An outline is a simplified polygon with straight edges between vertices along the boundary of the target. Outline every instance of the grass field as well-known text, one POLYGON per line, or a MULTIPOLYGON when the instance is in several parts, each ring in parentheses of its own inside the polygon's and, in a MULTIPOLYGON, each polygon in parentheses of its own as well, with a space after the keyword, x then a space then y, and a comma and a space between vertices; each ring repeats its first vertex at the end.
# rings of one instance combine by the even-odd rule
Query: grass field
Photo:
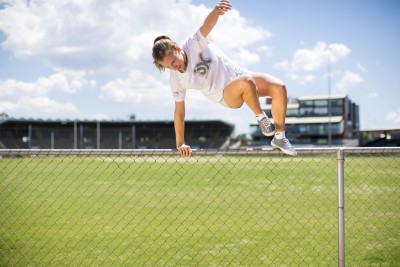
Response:
MULTIPOLYGON (((337 166, 335 156, 307 157, 284 157, 258 156, 246 157, 224 156, 196 156, 187 161, 172 155, 147 157, 33 157, 0 159, 0 266, 337 266, 337 166)), ((400 266, 400 157, 352 157, 345 160, 346 209, 346 266, 400 266)))

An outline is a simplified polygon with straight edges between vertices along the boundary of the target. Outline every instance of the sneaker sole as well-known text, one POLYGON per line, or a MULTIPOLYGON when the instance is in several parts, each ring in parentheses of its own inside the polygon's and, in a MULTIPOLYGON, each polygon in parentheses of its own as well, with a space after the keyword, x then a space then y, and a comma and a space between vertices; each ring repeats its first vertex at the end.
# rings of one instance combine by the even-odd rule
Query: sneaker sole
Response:
POLYGON ((266 133, 262 132, 264 136, 269 136, 267 137, 273 136, 276 132, 276 130, 273 131, 268 133, 266 133))
POLYGON ((297 152, 293 152, 288 150, 286 150, 278 146, 271 142, 271 146, 282 151, 284 153, 292 156, 296 156, 297 154, 297 152))

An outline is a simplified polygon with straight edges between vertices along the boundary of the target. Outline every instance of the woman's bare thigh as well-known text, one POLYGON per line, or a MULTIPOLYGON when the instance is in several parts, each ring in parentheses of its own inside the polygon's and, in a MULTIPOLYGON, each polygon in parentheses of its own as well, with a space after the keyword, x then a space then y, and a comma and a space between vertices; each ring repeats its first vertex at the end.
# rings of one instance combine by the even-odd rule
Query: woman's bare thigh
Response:
POLYGON ((234 79, 225 86, 223 93, 224 98, 225 102, 229 105, 230 108, 240 108, 243 104, 244 103, 243 94, 246 86, 250 86, 249 85, 249 80, 251 80, 250 82, 255 83, 251 77, 244 75, 245 76, 241 76, 234 79))
POLYGON ((263 73, 253 73, 241 76, 236 78, 226 85, 223 93, 225 102, 232 108, 239 108, 244 104, 243 94, 247 86, 255 86, 257 97, 271 96, 271 97, 275 95, 277 91, 281 91, 280 90, 284 84, 281 80, 271 75, 263 73))
POLYGON ((252 73, 251 75, 253 78, 256 84, 258 89, 258 93, 259 97, 269 96, 273 96, 274 94, 274 90, 275 88, 284 86, 284 85, 283 81, 276 77, 275 76, 263 73, 252 73))

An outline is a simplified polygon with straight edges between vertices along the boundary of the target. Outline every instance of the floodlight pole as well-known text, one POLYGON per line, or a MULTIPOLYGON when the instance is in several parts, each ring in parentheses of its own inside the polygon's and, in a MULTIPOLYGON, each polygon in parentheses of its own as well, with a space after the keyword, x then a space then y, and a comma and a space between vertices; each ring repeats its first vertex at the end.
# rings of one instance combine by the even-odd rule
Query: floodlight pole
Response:
POLYGON ((331 120, 331 51, 329 47, 329 45, 327 49, 328 51, 328 67, 327 65, 328 71, 328 146, 331 147, 332 145, 332 139, 331 120))

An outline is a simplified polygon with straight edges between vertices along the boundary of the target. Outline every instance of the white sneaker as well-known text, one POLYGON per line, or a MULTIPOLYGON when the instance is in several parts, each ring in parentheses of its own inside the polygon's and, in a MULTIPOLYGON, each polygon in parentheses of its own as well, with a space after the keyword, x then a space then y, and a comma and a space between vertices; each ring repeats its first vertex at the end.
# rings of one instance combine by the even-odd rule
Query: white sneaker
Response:
POLYGON ((275 127, 268 118, 269 117, 263 117, 258 123, 260 127, 262 133, 266 136, 271 136, 275 134, 275 127))
POLYGON ((288 139, 285 137, 282 139, 278 139, 274 137, 271 142, 271 144, 274 148, 278 148, 279 149, 286 154, 293 156, 297 156, 297 152, 290 143, 288 139))

